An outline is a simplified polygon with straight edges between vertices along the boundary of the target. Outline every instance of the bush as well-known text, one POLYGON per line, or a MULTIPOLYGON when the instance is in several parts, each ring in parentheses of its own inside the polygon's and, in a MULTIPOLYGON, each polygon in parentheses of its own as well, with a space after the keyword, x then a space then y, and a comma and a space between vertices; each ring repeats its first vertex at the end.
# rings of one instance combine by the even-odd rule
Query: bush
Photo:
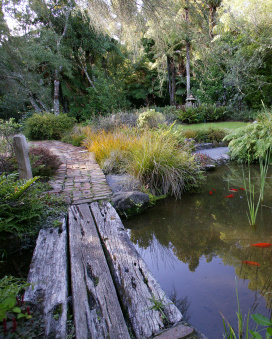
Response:
POLYGON ((208 105, 203 104, 197 107, 186 107, 179 111, 178 116, 177 114, 178 119, 185 123, 190 123, 188 124, 206 122, 211 122, 220 120, 221 121, 226 119, 229 111, 227 107, 224 106, 208 105))
POLYGON ((10 118, 9 120, 5 121, 1 119, 0 120, 0 153, 5 154, 12 154, 13 152, 13 137, 16 133, 20 132, 19 131, 22 126, 18 123, 16 123, 14 118, 10 118))
POLYGON ((107 132, 112 131, 116 130, 114 129, 125 127, 125 126, 130 127, 137 127, 138 113, 130 112, 118 112, 120 113, 113 114, 106 116, 98 115, 100 116, 93 116, 93 118, 86 122, 90 125, 93 130, 103 130, 107 132))
POLYGON ((139 128, 144 128, 148 127, 149 128, 154 128, 159 126, 157 125, 164 123, 165 121, 165 119, 162 113, 156 112, 155 109, 150 109, 140 114, 138 119, 137 124, 139 128))
POLYGON ((216 129, 211 128, 207 129, 201 129, 189 130, 183 131, 184 136, 187 138, 191 138, 200 143, 213 143, 217 144, 217 143, 221 142, 228 133, 225 130, 221 129, 216 129))
POLYGON ((75 121, 73 118, 69 117, 65 114, 61 114, 57 116, 53 114, 49 113, 41 113, 35 114, 29 118, 25 122, 25 126, 24 131, 27 137, 31 140, 49 140, 51 139, 56 140, 60 140, 66 131, 71 129, 74 125, 75 121))
POLYGON ((61 140, 62 142, 71 144, 78 147, 82 145, 85 138, 86 138, 85 127, 80 126, 82 125, 77 125, 75 126, 74 126, 73 130, 68 131, 62 138, 61 140))
POLYGON ((31 148, 29 152, 29 156, 31 164, 32 172, 35 177, 37 175, 42 176, 52 176, 60 166, 61 162, 59 158, 47 149, 42 147, 34 147, 36 148, 31 148))
POLYGON ((236 130, 224 138, 225 141, 229 141, 229 146, 231 159, 236 160, 239 162, 252 162, 257 161, 260 156, 264 158, 267 152, 272 146, 272 113, 267 113, 259 116, 259 118, 257 122, 249 125, 244 128, 240 128, 236 130))

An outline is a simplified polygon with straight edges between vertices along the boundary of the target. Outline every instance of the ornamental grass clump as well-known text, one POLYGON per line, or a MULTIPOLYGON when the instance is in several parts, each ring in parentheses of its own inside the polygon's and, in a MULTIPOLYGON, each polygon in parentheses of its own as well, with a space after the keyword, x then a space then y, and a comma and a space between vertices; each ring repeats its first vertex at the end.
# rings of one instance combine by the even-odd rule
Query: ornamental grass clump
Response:
POLYGON ((161 195, 173 195, 179 199, 184 191, 197 185, 198 181, 201 177, 200 171, 200 167, 194 159, 190 152, 187 152, 187 146, 180 143, 177 137, 169 131, 163 131, 161 130, 153 131, 146 129, 139 134, 137 130, 127 129, 107 133, 103 131, 96 133, 89 129, 85 143, 89 151, 94 152, 97 161, 102 167, 106 173, 114 172, 131 174, 140 181, 142 185, 149 189, 152 194, 161 195))
POLYGON ((143 185, 150 189, 152 194, 167 195, 172 195, 179 199, 183 192, 191 187, 196 186, 200 175, 199 167, 192 156, 181 148, 176 138, 175 138, 170 134, 161 134, 152 132, 147 130, 141 135, 139 145, 133 144, 127 151, 126 171, 139 179, 143 185))
POLYGON ((111 132, 107 132, 103 130, 101 131, 95 131, 89 127, 86 127, 85 131, 86 135, 86 140, 85 138, 84 144, 90 152, 93 152, 98 163, 103 168, 104 161, 109 158, 112 154, 123 153, 134 144, 138 144, 138 137, 126 128, 121 129, 111 132))

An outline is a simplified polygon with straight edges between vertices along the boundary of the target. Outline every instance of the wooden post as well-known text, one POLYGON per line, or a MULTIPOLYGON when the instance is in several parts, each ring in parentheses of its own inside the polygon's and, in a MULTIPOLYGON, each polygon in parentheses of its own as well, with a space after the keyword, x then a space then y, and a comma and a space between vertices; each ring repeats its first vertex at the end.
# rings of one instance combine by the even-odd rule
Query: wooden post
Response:
POLYGON ((29 148, 26 139, 24 135, 15 135, 13 139, 13 141, 15 153, 17 159, 19 170, 19 178, 22 179, 29 179, 33 177, 29 158, 29 148))

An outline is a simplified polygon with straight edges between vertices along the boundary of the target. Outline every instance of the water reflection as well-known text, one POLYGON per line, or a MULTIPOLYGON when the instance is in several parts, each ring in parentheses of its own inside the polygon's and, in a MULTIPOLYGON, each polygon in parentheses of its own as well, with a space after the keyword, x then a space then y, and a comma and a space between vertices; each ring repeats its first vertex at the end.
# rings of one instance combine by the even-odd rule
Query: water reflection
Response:
MULTIPOLYGON (((257 218, 257 227, 253 228, 249 225, 246 214, 247 208, 246 193, 239 187, 243 188, 243 179, 241 168, 236 166, 221 168, 207 177, 207 181, 198 192, 184 196, 180 202, 170 198, 162 201, 146 213, 133 219, 124 221, 125 226, 130 228, 130 237, 146 260, 151 262, 151 270, 156 271, 158 282, 164 281, 167 285, 166 278, 159 273, 164 271, 162 265, 167 269, 171 268, 177 271, 177 267, 181 265, 184 273, 184 263, 191 273, 191 280, 195 279, 194 272, 201 270, 200 265, 205 260, 205 269, 216 266, 218 271, 218 258, 223 265, 224 270, 220 269, 221 277, 213 274, 216 272, 207 273, 207 279, 217 279, 217 287, 222 290, 222 298, 228 287, 224 288, 227 279, 234 279, 235 274, 252 293, 252 304, 256 304, 254 294, 257 290, 258 302, 264 304, 263 298, 265 298, 267 308, 271 308, 272 276, 272 248, 257 248, 249 245, 260 242, 267 242, 272 243, 272 191, 270 185, 272 181, 270 177, 267 182, 264 201, 257 218), (226 199, 222 198, 229 194, 232 187, 238 189, 233 198, 226 199), (242 261, 249 261, 258 262, 260 266, 243 265, 242 261), (228 266, 235 270, 227 270, 228 266)), ((253 168, 251 171, 255 186, 259 184, 258 170, 253 168)), ((235 299, 233 304, 228 306, 234 314, 237 307, 235 299)), ((170 284, 174 284, 178 276, 172 276, 170 284)), ((179 290, 179 285, 175 284, 178 294, 185 296, 179 290)), ((221 305, 217 305, 217 310, 212 309, 215 305, 208 311, 217 312, 221 305)), ((202 285, 196 286, 195 281, 191 284, 196 288, 202 288, 202 285)), ((209 299, 205 307, 209 308, 209 299)), ((167 286, 168 292, 172 288, 167 286)), ((248 292, 243 292, 246 296, 248 292)))

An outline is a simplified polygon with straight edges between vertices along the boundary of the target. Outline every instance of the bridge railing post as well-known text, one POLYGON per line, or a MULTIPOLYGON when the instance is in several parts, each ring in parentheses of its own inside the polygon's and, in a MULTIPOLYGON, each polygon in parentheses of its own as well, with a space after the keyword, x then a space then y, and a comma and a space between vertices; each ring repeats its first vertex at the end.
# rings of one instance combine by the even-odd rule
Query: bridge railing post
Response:
POLYGON ((19 178, 22 179, 29 179, 33 177, 32 172, 31 166, 29 158, 29 149, 25 136, 20 134, 21 135, 15 135, 13 138, 13 142, 15 154, 18 163, 19 171, 19 178))

